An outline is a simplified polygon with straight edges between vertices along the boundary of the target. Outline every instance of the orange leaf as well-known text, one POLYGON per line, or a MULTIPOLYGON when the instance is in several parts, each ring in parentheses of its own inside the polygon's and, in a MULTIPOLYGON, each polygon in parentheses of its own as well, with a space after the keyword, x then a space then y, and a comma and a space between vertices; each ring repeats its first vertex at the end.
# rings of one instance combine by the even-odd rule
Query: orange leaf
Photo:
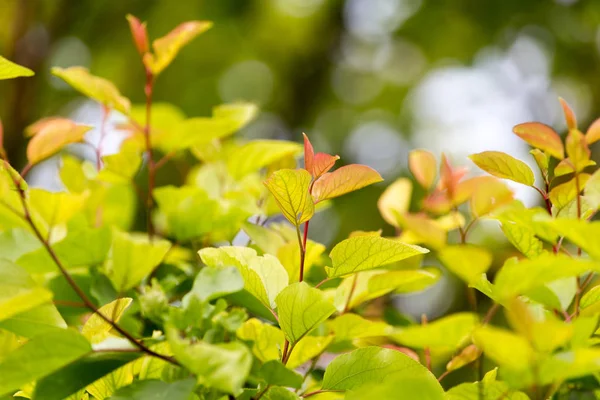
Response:
POLYGON ((426 210, 435 214, 444 214, 450 211, 453 205, 451 201, 447 198, 447 193, 437 189, 427 196, 423 201, 423 208, 426 210))
POLYGON ((327 173, 315 181, 312 193, 316 202, 337 197, 350 192, 360 189, 369 185, 383 180, 379 173, 368 166, 356 164, 352 164, 340 168, 331 173, 327 173))
POLYGON ((409 160, 408 162, 410 170, 419 184, 426 189, 428 189, 433 185, 436 175, 436 161, 435 157, 431 152, 424 150, 414 150, 409 153, 409 160))
POLYGON ((592 123, 588 129, 586 135, 586 141, 588 145, 589 145, 599 140, 600 140, 600 118, 599 118, 592 123))
POLYGON ((312 170, 309 171, 313 176, 316 179, 329 171, 334 165, 336 161, 340 159, 338 155, 333 156, 326 153, 317 153, 314 157, 313 163, 312 170))
POLYGON ((550 126, 537 122, 530 122, 517 125, 513 128, 513 132, 522 139, 532 146, 547 152, 556 158, 562 160, 564 157, 564 147, 560 137, 550 126))
POLYGON ((138 18, 130 14, 129 13, 126 17, 128 21, 134 43, 139 53, 142 55, 149 51, 149 47, 148 38, 146 27, 146 23, 141 23, 138 18))
POLYGON ((577 124, 576 117, 572 109, 565 100, 561 97, 559 97, 559 101, 561 104, 565 117, 567 126, 569 130, 576 129, 577 129, 577 124))
POLYGON ((27 157, 31 165, 38 163, 60 151, 66 145, 83 141, 85 135, 92 127, 78 124, 66 118, 46 118, 35 123, 26 129, 26 136, 33 136, 28 145, 27 150, 27 157))
POLYGON ((447 191, 447 195, 449 199, 453 200, 455 191, 458 184, 462 178, 466 175, 467 171, 466 167, 460 167, 454 168, 450 163, 445 155, 446 154, 442 154, 440 169, 440 180, 438 183, 438 189, 442 191, 447 191))

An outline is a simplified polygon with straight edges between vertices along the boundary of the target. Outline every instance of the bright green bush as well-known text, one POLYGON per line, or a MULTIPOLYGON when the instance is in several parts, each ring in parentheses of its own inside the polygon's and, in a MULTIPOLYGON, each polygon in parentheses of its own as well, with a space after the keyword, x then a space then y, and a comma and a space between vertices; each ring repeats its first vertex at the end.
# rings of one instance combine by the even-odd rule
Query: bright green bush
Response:
MULTIPOLYGON (((115 110, 127 116, 127 137, 118 154, 102 156, 102 140, 96 149, 97 163, 84 162, 61 152, 67 144, 83 142, 90 127, 59 117, 45 118, 26 129, 28 165, 19 174, 0 145, 0 395, 40 399, 300 399, 546 399, 581 390, 599 395, 600 349, 596 347, 600 292, 591 284, 600 267, 600 224, 590 221, 600 207, 600 177, 590 156, 589 145, 600 139, 600 123, 594 123, 585 135, 579 130, 572 110, 561 99, 568 127, 565 144, 553 128, 534 122, 517 125, 513 132, 530 144, 542 178, 536 187, 534 172, 524 162, 494 150, 472 155, 472 162, 493 176, 466 177, 466 169, 454 166, 443 155, 438 169, 435 156, 424 150, 412 151, 408 163, 422 194, 413 200, 413 181, 403 177, 387 187, 377 206, 385 220, 397 229, 397 236, 385 239, 380 232, 355 232, 326 252, 325 246, 308 239, 310 219, 334 198, 383 180, 375 170, 359 164, 334 168, 338 157, 315 151, 305 135, 303 169, 296 166, 302 145, 274 140, 238 141, 233 135, 258 114, 255 105, 243 103, 219 105, 210 117, 184 117, 175 106, 151 103, 156 81, 185 44, 212 26, 208 21, 186 22, 149 46, 144 23, 128 18, 146 78, 146 105, 132 105, 113 84, 78 67, 52 69, 53 73, 102 106, 106 115, 115 110), (436 283, 442 273, 430 264, 437 260, 466 284, 473 310, 419 323, 368 305, 390 294, 418 292, 436 283), (471 229, 482 219, 498 221, 502 232, 519 253, 504 259, 472 241, 471 229), (54 192, 28 187, 23 177, 35 164, 62 153, 60 176, 66 191, 54 192), (156 173, 169 162, 190 160, 189 152, 196 158, 182 186, 156 186, 156 173), (511 180, 538 190, 546 207, 527 208, 513 197, 513 192, 499 178, 511 180), (131 232, 139 204, 147 213, 147 232, 131 232), (242 229, 250 238, 248 246, 227 246, 242 229), (133 179, 141 173, 147 178, 147 191, 137 187, 133 179), (486 274, 492 264, 501 265, 491 283, 486 274), (490 322, 501 308, 508 324, 490 322), (320 359, 338 353, 321 372, 320 359)), ((32 75, 31 71, 0 57, 0 79, 32 75)))

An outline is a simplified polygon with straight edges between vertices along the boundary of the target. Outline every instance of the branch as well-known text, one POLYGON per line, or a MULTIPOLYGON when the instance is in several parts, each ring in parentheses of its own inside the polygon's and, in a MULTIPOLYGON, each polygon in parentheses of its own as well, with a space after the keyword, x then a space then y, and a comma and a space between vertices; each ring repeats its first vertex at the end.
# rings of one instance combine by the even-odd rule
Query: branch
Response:
POLYGON ((180 365, 175 359, 155 352, 148 347, 141 343, 128 332, 122 328, 114 321, 103 314, 99 310, 96 306, 83 291, 78 285, 62 263, 53 249, 48 240, 44 238, 32 219, 28 204, 27 204, 25 191, 22 188, 23 178, 19 176, 18 178, 11 175, 12 179, 20 198, 23 208, 24 213, 23 217, 29 225, 38 239, 42 244, 66 280, 69 285, 81 299, 84 305, 91 311, 96 314, 120 334, 127 339, 141 351, 151 356, 153 356, 175 365, 180 365))

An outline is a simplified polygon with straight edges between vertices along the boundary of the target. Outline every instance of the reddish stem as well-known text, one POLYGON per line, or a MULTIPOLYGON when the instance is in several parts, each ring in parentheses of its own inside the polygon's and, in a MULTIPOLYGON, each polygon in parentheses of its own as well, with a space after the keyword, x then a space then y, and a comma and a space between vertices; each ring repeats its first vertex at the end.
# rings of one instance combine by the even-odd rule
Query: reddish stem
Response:
POLYGON ((27 163, 23 169, 20 174, 23 178, 29 173, 33 166, 32 164, 28 163, 27 163))
POLYGON ((153 159, 153 153, 151 139, 151 111, 154 80, 154 74, 146 67, 146 82, 145 86, 146 106, 146 120, 144 130, 146 153, 148 164, 148 190, 146 203, 147 211, 147 225, 149 238, 152 242, 154 236, 155 230, 152 220, 153 199, 152 195, 155 185, 156 172, 155 163, 153 159))
POLYGON ((102 117, 100 131, 100 137, 98 143, 96 147, 96 153, 97 169, 99 172, 102 167, 102 161, 101 159, 104 139, 106 134, 106 122, 107 122, 110 110, 107 106, 103 105, 102 108, 102 117))

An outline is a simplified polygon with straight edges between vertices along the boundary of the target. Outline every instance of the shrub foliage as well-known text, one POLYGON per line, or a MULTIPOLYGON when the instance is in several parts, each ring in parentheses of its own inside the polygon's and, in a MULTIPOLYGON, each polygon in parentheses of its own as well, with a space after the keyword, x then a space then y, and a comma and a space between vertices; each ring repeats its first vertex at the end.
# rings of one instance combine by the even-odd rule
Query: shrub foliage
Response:
MULTIPOLYGON (((380 232, 356 231, 330 249, 307 238, 311 219, 333 199, 383 180, 375 170, 363 165, 336 166, 340 157, 315 151, 307 135, 303 144, 272 140, 238 141, 232 136, 258 114, 256 106, 244 102, 216 106, 211 116, 187 117, 175 106, 151 101, 155 83, 186 44, 211 27, 210 21, 185 22, 150 45, 145 25, 130 15, 128 19, 145 78, 146 105, 134 105, 110 82, 80 67, 54 68, 51 72, 103 107, 99 142, 85 142, 91 127, 60 117, 48 117, 26 128, 28 165, 18 173, 0 145, 0 394, 37 399, 302 399, 546 399, 574 391, 598 391, 600 366, 597 329, 600 306, 600 290, 592 284, 600 268, 600 223, 591 221, 600 206, 600 178, 588 146, 600 139, 599 120, 583 134, 573 112, 561 98, 568 128, 565 140, 550 127, 534 121, 517 125, 513 132, 529 144, 540 173, 539 179, 526 163, 502 152, 488 151, 470 156, 473 163, 490 175, 467 177, 467 170, 424 150, 411 151, 408 164, 415 180, 401 178, 389 185, 377 204, 384 220, 397 229, 395 237, 382 237, 380 232), (417 322, 382 306, 391 294, 421 292, 438 282, 443 268, 464 282, 472 310, 417 322), (66 190, 54 192, 28 187, 24 177, 32 167, 57 154, 61 157, 60 177, 66 190), (469 234, 483 220, 495 221, 515 251, 498 255, 469 234), (127 135, 117 154, 103 154, 107 116, 116 111, 128 117, 120 127, 127 135), (516 199, 504 179, 528 186, 539 193, 544 206, 528 208, 516 199), (157 185, 157 173, 169 163, 187 171, 183 185, 157 185), (81 161, 62 151, 72 143, 86 143, 96 149, 96 162, 81 161), (241 230, 250 238, 246 246, 230 245, 241 230), (143 225, 135 222, 139 211, 148 217, 143 225), (134 232, 134 226, 146 226, 146 232, 134 232), (302 168, 295 164, 303 151, 302 168)), ((34 72, 0 57, 0 80, 29 76, 34 72)))

